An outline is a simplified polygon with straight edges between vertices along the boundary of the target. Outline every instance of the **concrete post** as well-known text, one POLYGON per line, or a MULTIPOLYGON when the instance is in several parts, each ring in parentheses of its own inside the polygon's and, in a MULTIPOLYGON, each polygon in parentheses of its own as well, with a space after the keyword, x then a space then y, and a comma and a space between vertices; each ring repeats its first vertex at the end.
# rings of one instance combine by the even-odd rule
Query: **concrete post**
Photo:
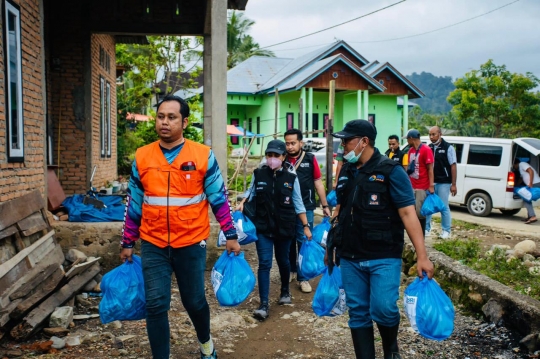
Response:
POLYGON ((363 94, 364 96, 362 103, 363 107, 363 115, 362 119, 368 120, 369 106, 369 92, 368 90, 364 90, 363 94))
MULTIPOLYGON (((306 132, 307 132, 309 127, 311 127, 311 130, 314 130, 312 122, 313 118, 313 89, 311 86, 308 91, 308 123, 311 123, 311 126, 306 125, 306 132)), ((315 134, 314 134, 309 135, 308 133, 308 137, 315 137, 315 134)))
POLYGON ((362 101, 362 90, 358 90, 357 93, 357 119, 362 119, 364 118, 362 114, 363 114, 362 101))
POLYGON ((301 95, 302 101, 304 105, 300 114, 299 113, 300 116, 299 121, 302 121, 302 126, 304 129, 304 131, 308 131, 309 126, 305 125, 306 109, 307 106, 305 105, 307 104, 306 99, 306 91, 305 87, 302 87, 301 90, 301 95))
POLYGON ((227 137, 226 133, 227 117, 227 37, 227 0, 207 0, 207 17, 205 27, 203 60, 204 78, 203 114, 204 118, 203 128, 204 132, 204 143, 212 148, 215 155, 224 179, 227 180, 227 137))
MULTIPOLYGON (((408 131, 408 95, 404 95, 403 98, 403 132, 401 136, 402 137, 406 135, 408 131)), ((402 142, 404 141, 403 139, 402 142)))

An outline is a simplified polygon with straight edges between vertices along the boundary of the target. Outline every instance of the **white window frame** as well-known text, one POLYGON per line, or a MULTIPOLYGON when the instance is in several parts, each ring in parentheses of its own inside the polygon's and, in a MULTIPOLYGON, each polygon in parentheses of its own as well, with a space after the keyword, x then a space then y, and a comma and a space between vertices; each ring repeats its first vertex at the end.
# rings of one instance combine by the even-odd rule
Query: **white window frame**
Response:
POLYGON ((6 79, 5 81, 6 91, 6 100, 5 112, 7 128, 7 152, 8 162, 24 162, 24 131, 22 89, 22 64, 21 41, 21 16, 19 7, 9 1, 5 1, 3 26, 5 59, 4 59, 6 79), (15 76, 17 76, 17 85, 14 94, 11 88, 12 78, 10 60, 12 56, 10 45, 11 37, 8 31, 9 22, 8 21, 10 14, 15 16, 15 28, 16 62, 15 76), (17 107, 17 141, 20 145, 19 148, 14 148, 12 135, 14 130, 12 115, 11 105, 15 100, 17 107))

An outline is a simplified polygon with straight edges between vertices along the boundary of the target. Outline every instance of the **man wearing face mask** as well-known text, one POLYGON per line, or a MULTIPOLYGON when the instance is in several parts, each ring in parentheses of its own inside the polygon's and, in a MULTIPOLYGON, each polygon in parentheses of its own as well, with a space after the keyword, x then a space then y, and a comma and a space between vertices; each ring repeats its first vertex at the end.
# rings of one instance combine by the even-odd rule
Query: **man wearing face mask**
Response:
POLYGON ((295 237, 296 217, 301 221, 304 235, 310 240, 312 236, 301 195, 299 182, 296 173, 289 163, 284 162, 286 150, 285 143, 279 140, 273 140, 268 143, 265 153, 266 163, 255 170, 249 187, 244 198, 236 209, 242 211, 245 201, 256 201, 255 218, 251 218, 257 230, 258 239, 256 245, 259 262, 258 273, 258 282, 260 301, 260 307, 253 312, 253 316, 261 321, 266 319, 269 315, 269 298, 270 274, 274 249, 276 261, 278 265, 281 282, 279 305, 291 304, 291 297, 289 289, 290 266, 289 257, 289 249, 295 237))
MULTIPOLYGON (((377 131, 372 124, 364 120, 354 120, 347 123, 343 130, 331 135, 341 139, 346 162, 340 171, 336 188, 337 204, 334 214, 343 230, 339 243, 332 244, 336 249, 335 255, 339 257, 343 284, 349 309, 349 324, 357 359, 375 359, 373 322, 376 323, 381 336, 385 359, 400 359, 397 338, 400 316, 397 304, 401 274, 401 258, 404 242, 404 228, 416 250, 418 276, 422 277, 424 271, 430 280, 433 275, 433 265, 428 258, 424 244, 422 230, 415 209, 415 200, 411 184, 403 167, 396 162, 384 156, 374 147, 377 131)), ((325 261, 332 260, 334 253, 327 250, 325 261)))

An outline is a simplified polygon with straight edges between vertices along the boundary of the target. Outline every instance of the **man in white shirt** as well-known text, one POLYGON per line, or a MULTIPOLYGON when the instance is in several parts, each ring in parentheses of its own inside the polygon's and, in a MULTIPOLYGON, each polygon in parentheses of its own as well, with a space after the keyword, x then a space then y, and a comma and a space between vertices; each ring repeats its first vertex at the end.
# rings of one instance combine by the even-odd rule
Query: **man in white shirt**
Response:
MULTIPOLYGON (((534 168, 525 162, 521 162, 517 157, 514 161, 513 166, 515 170, 519 170, 524 185, 530 188, 537 187, 535 188, 540 188, 540 177, 534 168)), ((524 205, 527 210, 527 217, 525 220, 525 224, 531 224, 537 222, 536 216, 532 202, 524 201, 524 205)))

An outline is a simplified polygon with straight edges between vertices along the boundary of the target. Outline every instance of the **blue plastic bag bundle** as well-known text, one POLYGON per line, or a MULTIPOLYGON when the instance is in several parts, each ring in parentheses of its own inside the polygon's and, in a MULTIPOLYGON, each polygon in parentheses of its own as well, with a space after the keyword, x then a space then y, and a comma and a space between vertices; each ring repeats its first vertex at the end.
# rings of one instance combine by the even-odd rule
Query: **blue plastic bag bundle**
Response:
POLYGON ((331 217, 324 217, 321 223, 313 228, 312 235, 312 240, 316 241, 318 243, 323 247, 326 247, 326 242, 328 233, 331 227, 330 218, 331 217))
POLYGON ((101 289, 103 296, 99 306, 100 321, 104 324, 117 320, 138 320, 146 318, 146 307, 144 283, 141 259, 138 255, 132 255, 132 262, 125 262, 104 275, 101 282, 101 289))
POLYGON ((404 305, 407 316, 413 329, 426 338, 434 340, 441 341, 449 337, 453 333, 455 312, 454 307, 450 299, 433 279, 429 280, 424 273, 424 279, 416 278, 414 282, 407 287, 404 294, 404 305))
POLYGON ((243 252, 236 256, 232 251, 229 255, 225 250, 212 269, 211 280, 216 298, 221 306, 236 306, 242 303, 249 295, 253 290, 255 286, 255 276, 249 265, 245 259, 243 252))
POLYGON ((300 249, 298 256, 298 261, 299 271, 301 271, 302 275, 307 278, 307 280, 313 279, 323 273, 325 269, 324 261, 325 249, 319 244, 313 240, 304 240, 300 249))
POLYGON ((327 269, 324 270, 323 275, 318 285, 312 301, 312 308, 315 314, 319 316, 337 316, 343 314, 347 309, 345 292, 343 288, 340 268, 336 266, 333 270, 331 275, 329 274, 327 269))
POLYGON ((520 196, 524 201, 529 202, 536 201, 540 199, 540 188, 532 187, 533 188, 525 187, 515 187, 514 189, 514 193, 520 196))
MULTIPOLYGON (((257 241, 257 237, 256 228, 252 221, 240 211, 236 211, 232 213, 234 225, 237 231, 239 244, 243 245, 251 243, 257 241)), ((226 238, 222 230, 221 232, 220 230, 217 243, 218 247, 226 244, 226 238)))
POLYGON ((434 193, 435 194, 432 194, 428 192, 425 200, 423 204, 421 209, 420 214, 425 217, 436 213, 441 212, 445 209, 445 205, 439 196, 434 193))
POLYGON ((335 190, 331 190, 327 195, 327 202, 329 206, 333 207, 337 206, 337 196, 335 190))

